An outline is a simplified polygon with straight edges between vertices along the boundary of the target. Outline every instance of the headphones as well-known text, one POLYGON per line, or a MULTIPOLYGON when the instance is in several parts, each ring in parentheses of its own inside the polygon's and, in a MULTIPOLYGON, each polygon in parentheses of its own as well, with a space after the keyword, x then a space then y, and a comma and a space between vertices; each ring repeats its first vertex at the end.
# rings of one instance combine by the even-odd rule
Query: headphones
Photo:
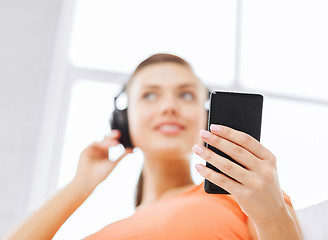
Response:
POLYGON ((109 120, 111 129, 116 129, 120 131, 121 132, 121 136, 119 140, 122 145, 127 148, 133 148, 133 146, 130 138, 128 121, 127 110, 127 102, 126 85, 124 85, 124 86, 120 92, 114 97, 114 109, 109 120), (125 99, 125 104, 124 102, 125 99))
MULTIPOLYGON (((128 100, 126 90, 126 85, 124 85, 120 92, 114 97, 114 109, 112 113, 109 121, 111 129, 116 129, 120 131, 121 132, 121 136, 119 140, 122 145, 127 148, 133 148, 133 145, 131 141, 129 130, 128 118, 127 114, 128 100)), ((205 104, 205 108, 207 109, 207 117, 209 113, 209 103, 211 91, 207 88, 208 94, 208 99, 205 104)))

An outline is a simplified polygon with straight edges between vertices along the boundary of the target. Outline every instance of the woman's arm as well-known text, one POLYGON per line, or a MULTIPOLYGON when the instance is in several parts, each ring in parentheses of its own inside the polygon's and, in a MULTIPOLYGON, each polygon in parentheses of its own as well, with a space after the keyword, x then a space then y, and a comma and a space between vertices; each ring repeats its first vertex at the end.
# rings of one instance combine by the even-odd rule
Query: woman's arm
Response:
MULTIPOLYGON (((259 239, 259 235, 257 232, 256 228, 253 223, 249 218, 247 222, 249 233, 250 231, 251 239, 253 240, 257 240, 259 239)), ((297 219, 296 214, 292 206, 291 206, 287 204, 287 207, 290 214, 297 227, 298 232, 301 236, 302 238, 302 235, 299 223, 297 219)), ((282 229, 287 229, 287 225, 286 227, 282 221, 281 225, 283 226, 282 229)), ((278 231, 273 234, 272 235, 279 233, 279 236, 281 236, 281 232, 280 234, 279 231, 278 231)), ((287 232, 287 237, 289 233, 290 234, 291 233, 287 232)), ((263 235, 260 239, 264 238, 263 235)), ((289 239, 288 237, 287 239, 289 239)))
POLYGON ((111 135, 105 138, 100 142, 95 142, 89 145, 81 154, 76 174, 73 180, 44 205, 9 234, 5 239, 9 240, 24 239, 42 240, 51 239, 62 225, 71 215, 88 197, 91 194, 98 184, 104 180, 123 157, 132 151, 128 148, 123 155, 114 162, 108 161, 108 150, 109 146, 113 146, 118 144, 117 140, 121 134, 117 131, 112 131, 111 135))
POLYGON ((52 239, 58 230, 62 225, 70 216, 87 198, 91 194, 92 190, 87 191, 83 188, 82 183, 77 179, 75 179, 71 182, 60 191, 51 199, 16 228, 12 233, 8 235, 5 239, 11 240, 20 239, 30 239, 41 240, 52 239))
POLYGON ((204 166, 198 164, 198 172, 205 178, 217 185, 230 192, 241 208, 253 222, 257 232, 259 239, 264 240, 268 239, 272 240, 279 239, 301 239, 301 235, 298 231, 297 226, 284 201, 279 182, 275 156, 255 139, 249 135, 224 126, 211 124, 211 132, 202 130, 201 135, 202 140, 222 151, 245 167, 242 167, 225 158, 220 156, 209 149, 202 146, 198 145, 193 148, 196 154, 219 169, 224 173, 233 179, 204 166))

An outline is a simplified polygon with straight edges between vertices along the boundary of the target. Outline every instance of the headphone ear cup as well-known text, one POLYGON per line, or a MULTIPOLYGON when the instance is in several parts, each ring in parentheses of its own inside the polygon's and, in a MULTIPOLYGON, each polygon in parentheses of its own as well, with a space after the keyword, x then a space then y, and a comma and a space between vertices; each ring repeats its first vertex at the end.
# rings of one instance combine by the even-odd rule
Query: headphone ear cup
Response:
POLYGON ((122 145, 127 148, 133 148, 133 146, 130 137, 129 130, 127 113, 127 109, 121 110, 117 110, 119 109, 115 108, 112 114, 110 119, 110 123, 111 129, 116 129, 120 131, 121 132, 121 136, 119 140, 122 145))

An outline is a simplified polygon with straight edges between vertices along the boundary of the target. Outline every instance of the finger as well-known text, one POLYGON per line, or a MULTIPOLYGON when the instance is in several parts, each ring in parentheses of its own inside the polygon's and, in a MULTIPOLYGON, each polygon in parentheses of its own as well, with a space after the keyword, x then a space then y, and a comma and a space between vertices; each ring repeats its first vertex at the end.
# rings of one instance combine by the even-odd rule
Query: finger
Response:
POLYGON ((218 186, 224 189, 230 193, 233 194, 236 192, 241 191, 242 185, 239 183, 233 180, 221 173, 219 173, 207 167, 200 164, 197 164, 195 167, 200 174, 206 179, 218 186))
POLYGON ((104 137, 104 139, 117 139, 121 136, 121 132, 119 130, 115 129, 113 129, 107 136, 107 133, 104 137))
POLYGON ((120 141, 113 139, 105 139, 101 141, 96 141, 91 143, 86 149, 91 149, 95 148, 106 149, 110 146, 115 146, 120 143, 118 142, 120 141))
POLYGON ((223 138, 235 143, 240 146, 246 149, 254 155, 259 158, 262 159, 272 158, 273 154, 256 140, 256 139, 249 135, 245 133, 225 126, 213 124, 211 124, 210 128, 211 132, 223 138))
POLYGON ((99 142, 100 146, 103 148, 107 148, 111 146, 115 146, 119 144, 119 141, 114 139, 104 139, 103 141, 99 142))
POLYGON ((220 170, 227 175, 233 178, 242 184, 249 184, 249 171, 246 169, 233 162, 228 159, 221 156, 209 149, 197 144, 198 145, 194 145, 193 150, 195 153, 214 166, 220 170))
POLYGON ((120 143, 116 140, 108 140, 106 141, 98 142, 94 142, 94 143, 90 145, 89 151, 93 152, 95 154, 100 154, 104 157, 108 157, 108 151, 109 147, 114 146, 116 146, 120 143))
POLYGON ((255 170, 258 163, 259 159, 247 150, 240 146, 223 138, 205 130, 201 130, 200 133, 202 140, 214 147, 220 150, 228 155, 233 159, 248 169, 253 170, 255 170))

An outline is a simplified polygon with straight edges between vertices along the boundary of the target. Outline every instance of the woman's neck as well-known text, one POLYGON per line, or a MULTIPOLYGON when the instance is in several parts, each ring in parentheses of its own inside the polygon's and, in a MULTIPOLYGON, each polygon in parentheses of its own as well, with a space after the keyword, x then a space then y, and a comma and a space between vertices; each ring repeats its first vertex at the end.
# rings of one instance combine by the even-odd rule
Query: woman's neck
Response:
POLYGON ((143 169, 143 183, 142 198, 141 203, 138 208, 143 208, 148 206, 152 204, 158 200, 169 196, 172 194, 177 193, 186 189, 194 185, 193 181, 191 177, 190 168, 190 157, 186 156, 181 156, 172 158, 167 156, 151 155, 144 152, 145 159, 143 169))

